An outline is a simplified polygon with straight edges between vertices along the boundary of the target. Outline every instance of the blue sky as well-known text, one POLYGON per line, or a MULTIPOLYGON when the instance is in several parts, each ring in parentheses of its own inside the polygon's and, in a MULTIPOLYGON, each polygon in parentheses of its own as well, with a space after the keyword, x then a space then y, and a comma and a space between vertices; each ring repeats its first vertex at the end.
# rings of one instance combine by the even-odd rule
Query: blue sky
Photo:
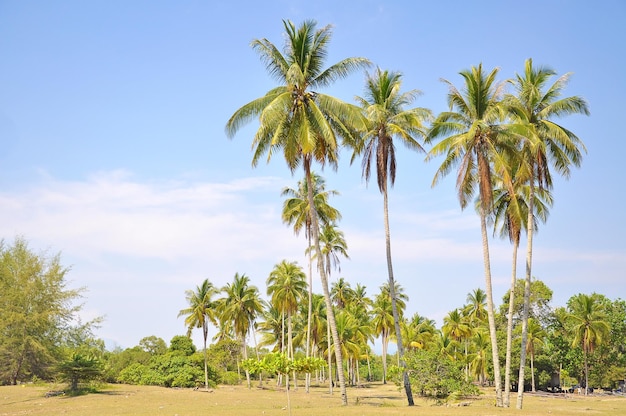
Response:
MULTIPOLYGON (((591 117, 575 116, 559 121, 581 137, 588 149, 581 168, 573 171, 570 180, 556 179, 551 217, 535 237, 533 274, 554 290, 553 306, 562 306, 573 294, 597 292, 612 298, 626 298, 626 252, 621 161, 626 149, 618 121, 624 117, 620 103, 626 94, 626 5, 620 1, 475 1, 414 2, 410 1, 271 1, 262 3, 235 1, 1 1, 0 13, 0 235, 7 243, 22 235, 34 250, 60 254, 72 287, 86 286, 83 317, 106 316, 97 334, 111 345, 134 346, 145 336, 155 335, 167 340, 186 331, 177 311, 186 306, 184 292, 208 278, 218 287, 230 281, 236 272, 246 273, 265 296, 265 281, 273 266, 284 258, 305 265, 305 239, 280 222, 282 187, 294 187, 302 172, 291 175, 280 156, 252 169, 250 143, 257 124, 251 123, 232 140, 225 137, 224 125, 235 110, 276 85, 249 44, 254 38, 264 38, 283 46, 283 18, 299 23, 308 18, 334 27, 327 64, 352 56, 366 57, 381 68, 402 71, 405 89, 419 89, 424 93, 414 104, 438 112, 446 110, 446 89, 441 77, 461 86, 459 71, 481 63, 487 68, 499 67, 501 81, 522 71, 525 59, 554 68, 559 75, 574 72, 565 94, 585 96, 591 110, 591 117)), ((446 313, 464 303, 467 293, 484 284, 478 217, 472 210, 460 211, 452 176, 432 189, 430 185, 439 160, 424 163, 424 155, 399 147, 397 182, 389 197, 395 276, 409 297, 407 314, 418 312, 440 322, 446 313)), ((374 184, 367 187, 362 180, 359 162, 351 166, 345 152, 337 172, 323 171, 328 187, 342 193, 331 201, 344 214, 340 226, 348 241, 350 260, 342 260, 341 271, 330 276, 366 285, 372 297, 386 279, 381 195, 374 184)), ((494 298, 498 305, 509 284, 511 249, 507 241, 491 239, 494 298)), ((348 101, 363 93, 365 73, 357 73, 324 91, 348 101)), ((523 273, 523 253, 518 268, 523 273)))

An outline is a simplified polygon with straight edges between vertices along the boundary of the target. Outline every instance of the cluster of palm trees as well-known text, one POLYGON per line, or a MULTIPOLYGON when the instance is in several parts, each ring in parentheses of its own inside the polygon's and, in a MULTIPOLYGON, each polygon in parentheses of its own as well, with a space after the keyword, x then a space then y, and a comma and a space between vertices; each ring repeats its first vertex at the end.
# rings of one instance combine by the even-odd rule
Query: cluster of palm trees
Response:
MULTIPOLYGON (((266 39, 253 40, 252 44, 279 85, 236 111, 226 124, 227 135, 232 138, 246 122, 259 121, 259 127, 252 141, 254 167, 265 154, 268 162, 276 152, 282 154, 291 172, 303 166, 305 178, 298 191, 306 196, 307 214, 301 218, 288 220, 305 229, 309 244, 309 252, 317 262, 335 356, 340 363, 343 355, 328 279, 331 264, 324 254, 321 238, 324 228, 338 219, 337 213, 319 211, 314 200, 316 181, 312 169, 314 163, 335 168, 342 146, 352 153, 352 160, 362 156, 363 177, 368 181, 372 170, 376 170, 378 187, 383 196, 389 293, 401 368, 404 348, 395 279, 393 272, 388 217, 388 190, 395 182, 396 166, 394 138, 413 150, 424 151, 419 141, 432 146, 427 155, 427 161, 442 156, 443 161, 436 172, 433 185, 456 168, 458 196, 462 209, 475 202, 481 221, 486 292, 486 309, 498 406, 508 406, 508 389, 503 398, 492 291, 487 227, 490 222, 501 227, 514 244, 516 254, 522 230, 527 234, 526 287, 525 299, 529 297, 532 261, 532 237, 538 221, 544 219, 551 201, 549 191, 552 186, 552 169, 564 177, 569 176, 571 166, 580 166, 584 145, 575 134, 554 122, 555 118, 570 114, 588 114, 587 103, 580 97, 560 97, 570 75, 564 75, 549 85, 555 71, 544 67, 535 67, 530 59, 526 61, 524 73, 507 82, 496 81, 498 70, 485 71, 481 65, 459 72, 465 82, 461 90, 448 81, 448 109, 433 119, 429 110, 421 108, 408 108, 420 92, 401 92, 401 74, 378 69, 367 77, 365 97, 357 97, 357 106, 318 91, 341 78, 372 65, 366 58, 347 58, 327 68, 323 66, 331 36, 330 25, 317 30, 315 21, 305 21, 298 27, 285 20, 286 42, 282 51, 266 39), (512 85, 514 93, 506 93, 506 84, 512 85)), ((347 404, 343 366, 337 366, 337 372, 343 403, 347 404)), ((408 375, 404 372, 404 385, 408 403, 412 405, 412 396, 408 375)), ((522 344, 527 344, 527 311, 523 321, 522 344)), ((521 408, 523 391, 519 392, 517 406, 521 408)), ((313 294, 309 294, 309 317, 313 294)), ((525 346, 522 350, 522 363, 525 363, 525 346)), ((519 368, 523 380, 524 364, 519 368)))

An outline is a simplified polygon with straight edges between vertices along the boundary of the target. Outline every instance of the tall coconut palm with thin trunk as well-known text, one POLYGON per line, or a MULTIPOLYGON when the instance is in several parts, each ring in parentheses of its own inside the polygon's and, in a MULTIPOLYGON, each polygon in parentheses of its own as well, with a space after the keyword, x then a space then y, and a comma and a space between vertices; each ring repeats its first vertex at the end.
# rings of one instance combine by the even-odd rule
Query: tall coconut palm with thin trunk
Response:
POLYGON ((497 68, 488 73, 479 65, 460 72, 465 82, 464 89, 460 92, 451 82, 444 80, 449 86, 448 100, 449 110, 438 115, 432 126, 428 136, 428 141, 443 137, 429 152, 428 159, 444 154, 444 160, 437 171, 432 185, 435 185, 458 165, 456 186, 461 207, 465 209, 478 187, 479 207, 483 252, 484 271, 486 287, 488 320, 492 347, 493 374, 496 394, 496 406, 503 406, 502 396, 499 359, 495 319, 486 216, 492 209, 492 173, 501 169, 504 174, 504 155, 513 151, 513 144, 506 140, 503 131, 499 128, 503 115, 500 99, 502 95, 502 84, 496 83, 497 68))
MULTIPOLYGON (((311 331, 312 297, 312 258, 313 250, 311 225, 312 227, 312 216, 309 208, 307 178, 299 181, 297 185, 297 189, 287 188, 283 188, 281 195, 287 197, 283 205, 282 218, 283 222, 292 225, 296 236, 304 229, 308 244, 306 252, 308 256, 308 302, 306 343, 305 350, 306 357, 310 357, 311 331)), ((325 188, 325 180, 319 175, 312 173, 313 193, 314 206, 318 216, 319 223, 324 227, 333 222, 341 219, 340 211, 329 205, 328 200, 331 196, 340 194, 334 190, 327 191, 325 188)), ((310 373, 306 377, 305 387, 307 392, 309 391, 310 381, 310 373)))
MULTIPOLYGON (((327 163, 336 168, 340 139, 355 141, 353 132, 362 128, 363 118, 357 107, 316 90, 330 85, 335 81, 369 65, 369 61, 364 58, 347 58, 325 69, 323 67, 332 33, 330 25, 316 30, 316 23, 310 20, 297 27, 290 21, 283 21, 286 34, 286 42, 283 53, 267 39, 255 39, 251 45, 260 55, 268 70, 281 84, 261 97, 243 106, 232 115, 226 126, 227 135, 232 138, 245 123, 257 119, 260 125, 253 140, 253 166, 267 153, 268 161, 275 152, 281 151, 290 170, 294 172, 299 166, 303 167, 308 188, 308 197, 311 214, 313 241, 317 253, 321 252, 319 241, 319 223, 313 199, 312 163, 317 162, 323 166, 327 163)), ((318 269, 328 310, 328 318, 333 338, 337 342, 338 335, 331 303, 327 277, 322 256, 317 256, 318 269)), ((348 404, 343 367, 337 367, 343 405, 348 404)), ((335 345, 335 353, 341 358, 340 345, 335 345)))
MULTIPOLYGON (((494 177, 494 200, 493 209, 487 221, 493 223, 494 231, 502 238, 508 238, 513 245, 512 256, 512 268, 509 294, 507 320, 507 333, 505 367, 505 378, 503 402, 505 407, 510 407, 511 364, 513 321, 515 298, 515 287, 517 283, 517 262, 521 233, 527 227, 529 189, 527 185, 528 175, 521 167, 521 160, 518 155, 513 155, 513 159, 509 161, 509 182, 505 183, 501 177, 494 177)), ((552 198, 548 190, 543 190, 535 192, 533 204, 536 214, 533 221, 535 229, 537 228, 537 219, 544 223, 548 218, 549 208, 552 204, 552 198)))
POLYGON ((588 392, 589 354, 593 352, 597 346, 602 344, 609 337, 610 331, 610 326, 607 320, 606 311, 602 304, 598 295, 594 293, 591 295, 580 294, 571 298, 568 302, 566 319, 574 336, 572 344, 572 347, 581 346, 583 352, 585 376, 585 396, 588 392))
MULTIPOLYGON (((524 75, 518 74, 512 82, 517 94, 507 97, 506 103, 512 122, 511 129, 523 137, 521 152, 521 156, 529 171, 529 186, 530 190, 527 226, 527 246, 524 300, 524 310, 522 320, 522 343, 519 379, 523 380, 526 357, 527 329, 528 311, 530 299, 530 285, 532 274, 533 218, 535 210, 533 206, 535 189, 552 189, 551 165, 560 175, 569 178, 571 165, 580 166, 582 159, 582 153, 586 150, 581 140, 571 131, 553 121, 553 119, 572 114, 589 114, 587 103, 583 98, 576 96, 561 98, 562 92, 572 74, 565 74, 548 87, 548 82, 557 72, 547 67, 533 67, 532 59, 528 59, 525 63, 524 75)), ((518 391, 517 408, 521 409, 523 405, 523 388, 518 391)))
POLYGON ((388 187, 394 185, 396 174, 396 163, 394 139, 403 143, 406 147, 419 151, 424 151, 417 139, 426 136, 424 122, 432 117, 430 111, 423 108, 405 109, 419 96, 419 91, 415 90, 402 93, 401 88, 402 75, 398 72, 382 71, 379 67, 374 75, 368 75, 366 83, 366 98, 357 97, 357 101, 361 106, 367 119, 367 126, 362 139, 355 148, 355 155, 363 153, 363 176, 368 182, 372 170, 376 170, 378 187, 383 196, 385 240, 387 267, 393 314, 395 322, 395 332, 399 355, 403 369, 403 382, 409 406, 414 405, 410 382, 403 359, 404 347, 402 341, 400 323, 394 290, 395 284, 392 261, 388 205, 388 187))
POLYGON ((195 291, 189 290, 185 292, 189 307, 181 310, 177 316, 185 316, 185 324, 188 328, 187 335, 190 338, 193 328, 202 328, 203 334, 205 385, 205 389, 208 390, 208 364, 207 349, 208 327, 209 322, 216 324, 216 318, 215 303, 211 298, 217 294, 217 290, 209 280, 205 279, 201 285, 197 286, 195 291))
POLYGON ((267 280, 267 294, 270 296, 272 304, 280 310, 282 314, 287 316, 287 356, 292 359, 294 358, 292 324, 292 315, 297 312, 299 303, 303 300, 306 289, 306 276, 301 267, 295 262, 289 262, 284 260, 275 265, 267 280))
MULTIPOLYGON (((232 283, 228 283, 221 291, 226 295, 218 301, 218 309, 223 319, 232 322, 232 328, 241 344, 243 360, 248 359, 247 350, 247 338, 250 331, 254 329, 254 323, 257 317, 263 310, 263 305, 259 295, 258 287, 251 285, 249 277, 244 274, 236 273, 232 283)), ((249 371, 246 369, 246 376, 248 388, 251 388, 249 371)))

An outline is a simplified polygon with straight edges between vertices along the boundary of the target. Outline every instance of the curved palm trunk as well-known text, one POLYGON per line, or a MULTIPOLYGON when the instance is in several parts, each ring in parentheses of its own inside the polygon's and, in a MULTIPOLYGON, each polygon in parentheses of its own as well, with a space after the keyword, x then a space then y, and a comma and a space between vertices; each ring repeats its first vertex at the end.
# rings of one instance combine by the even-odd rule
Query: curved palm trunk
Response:
POLYGON ((526 272, 524 290, 524 301, 522 317, 522 332, 520 362, 518 385, 519 384, 516 409, 522 409, 523 405, 524 379, 526 356, 526 352, 528 340, 528 320, 530 304, 530 288, 531 280, 532 258, 533 224, 534 198, 534 179, 530 180, 530 192, 528 204, 527 235, 527 245, 526 272))
POLYGON ((386 253, 390 293, 391 299, 395 330, 397 342, 399 366, 403 369, 403 383, 409 407, 414 405, 414 403, 410 381, 404 360, 404 352, 401 333, 395 290, 395 282, 393 272, 391 252, 390 231, 388 213, 388 201, 387 182, 385 182, 383 191, 384 209, 384 219, 386 246, 386 253))
POLYGON ((506 351, 505 374, 505 379, 503 403, 505 407, 510 407, 510 401, 511 371, 511 360, 513 317, 515 294, 517 260, 517 256, 519 245, 519 237, 517 237, 514 242, 511 284, 509 298, 509 305, 507 319, 507 338, 506 351))
POLYGON ((485 209, 481 204, 480 212, 480 216, 482 239, 485 275, 487 302, 487 312, 489 325, 489 329, 492 349, 492 355, 494 374, 494 380, 496 396, 496 405, 501 408, 503 404, 502 395, 500 366, 497 339, 493 298, 492 284, 487 230, 485 209))
POLYGON ((330 328, 334 346, 337 365, 337 373, 342 399, 342 404, 347 406, 348 402, 345 379, 345 375, 343 369, 343 358, 336 323, 335 317, 332 305, 327 276, 324 265, 324 261, 319 240, 319 226, 317 214, 314 204, 313 193, 313 187, 310 168, 310 159, 305 157, 304 162, 304 166, 308 189, 308 199, 311 212, 313 238, 317 255, 318 268, 327 309, 327 317, 330 328))

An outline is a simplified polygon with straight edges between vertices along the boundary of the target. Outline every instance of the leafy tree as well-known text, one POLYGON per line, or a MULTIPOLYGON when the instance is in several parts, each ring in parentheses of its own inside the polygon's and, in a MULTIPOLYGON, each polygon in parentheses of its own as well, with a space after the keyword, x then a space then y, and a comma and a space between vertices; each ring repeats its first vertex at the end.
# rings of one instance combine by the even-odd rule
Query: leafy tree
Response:
MULTIPOLYGON (((452 396, 457 397, 461 397, 475 395, 479 392, 476 386, 465 380, 463 376, 462 364, 453 360, 446 355, 442 355, 435 351, 423 350, 415 350, 408 352, 405 356, 406 363, 411 379, 412 385, 420 396, 437 400, 446 400, 452 396)), ((402 374, 402 370, 395 367, 390 370, 391 373, 402 374)))
MULTIPOLYGON (((354 132, 364 123, 358 108, 314 89, 329 86, 332 82, 368 65, 369 61, 363 58, 347 58, 323 70, 323 65, 328 53, 328 45, 331 39, 331 26, 317 29, 315 21, 307 20, 298 28, 290 21, 283 21, 286 34, 286 42, 283 53, 267 39, 255 39, 251 45, 260 55, 268 70, 281 84, 264 95, 238 109, 228 121, 226 127, 227 136, 232 138, 244 124, 256 118, 260 124, 253 140, 254 155, 252 162, 254 166, 266 152, 269 160, 276 151, 282 151, 287 165, 292 172, 301 165, 304 169, 308 192, 309 207, 313 207, 311 214, 313 241, 317 254, 321 253, 319 238, 319 222, 313 199, 312 164, 317 161, 323 166, 327 163, 337 167, 339 146, 338 138, 355 140, 354 132)), ((338 336, 323 258, 317 255, 318 268, 328 312, 328 320, 335 343, 335 354, 341 359, 341 351, 337 341, 338 336)), ((337 366, 343 404, 348 405, 343 367, 337 366)))
POLYGON ((151 355, 157 355, 164 354, 167 350, 167 345, 165 341, 161 338, 154 336, 149 336, 141 339, 138 346, 144 351, 151 355))
MULTIPOLYGON (((388 209, 388 186, 395 184, 396 164, 394 138, 409 148, 424 152, 424 150, 416 139, 426 136, 424 122, 431 118, 430 110, 419 108, 405 109, 411 104, 419 94, 418 89, 402 93, 401 88, 402 75, 398 72, 382 71, 379 67, 375 74, 369 74, 366 83, 366 98, 356 97, 364 112, 367 122, 362 141, 355 146, 355 155, 363 153, 363 175, 368 182, 373 165, 376 171, 378 187, 383 196, 384 220, 386 255, 389 285, 391 292, 392 309, 395 322, 395 331, 399 355, 401 359, 404 352, 394 289, 395 283, 392 264, 390 231, 388 209)), ((414 405, 408 374, 404 374, 404 385, 409 407, 414 405)))
POLYGON ((42 379, 47 379, 53 376, 51 371, 62 357, 62 346, 72 338, 72 334, 83 333, 94 325, 95 321, 84 324, 76 317, 82 306, 74 303, 81 297, 82 289, 69 289, 65 280, 68 269, 61 265, 60 255, 50 256, 33 252, 23 238, 16 238, 12 245, 7 245, 4 241, 0 242, 0 384, 15 384, 35 376, 42 379))
POLYGON ((169 351, 180 355, 189 356, 196 352, 196 348, 192 341, 189 337, 178 335, 173 337, 170 343, 169 351))
POLYGON ((428 159, 444 154, 444 160, 438 169, 432 184, 434 185, 458 165, 456 186, 461 207, 465 208, 471 200, 478 187, 478 194, 487 300, 487 309, 491 343, 497 407, 503 406, 498 348, 493 299, 490 261, 486 221, 493 202, 492 185, 493 172, 505 173, 505 155, 513 151, 514 144, 507 140, 502 129, 499 125, 503 117, 502 105, 500 101, 502 86, 496 82, 498 68, 486 73, 481 65, 459 72, 465 82, 464 89, 460 92, 451 82, 443 80, 449 85, 448 101, 449 111, 440 113, 433 123, 427 138, 429 142, 439 137, 444 137, 430 149, 428 159))
POLYGON ((79 352, 75 352, 70 357, 59 364, 58 369, 64 379, 70 382, 70 390, 77 393, 78 389, 79 383, 89 381, 101 377, 103 373, 103 364, 98 358, 92 355, 86 355, 79 352))

